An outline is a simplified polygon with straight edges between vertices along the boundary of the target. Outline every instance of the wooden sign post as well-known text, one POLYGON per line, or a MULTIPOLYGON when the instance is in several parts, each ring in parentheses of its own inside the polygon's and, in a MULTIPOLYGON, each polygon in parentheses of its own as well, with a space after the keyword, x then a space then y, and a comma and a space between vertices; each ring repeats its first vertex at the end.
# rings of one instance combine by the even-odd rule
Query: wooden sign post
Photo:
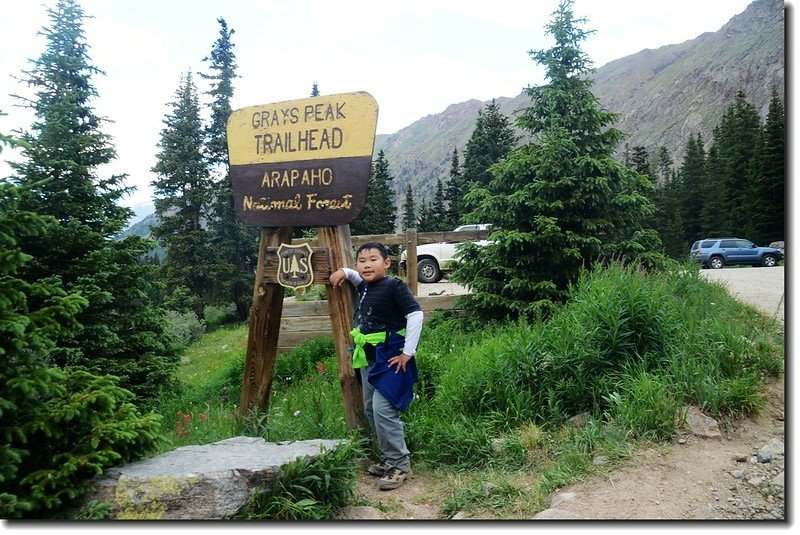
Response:
POLYGON ((252 408, 267 409, 277 355, 278 339, 285 287, 304 287, 311 283, 327 285, 328 301, 348 428, 364 425, 361 388, 356 380, 349 350, 351 325, 354 308, 352 293, 345 288, 331 288, 328 278, 339 267, 353 267, 352 248, 348 224, 361 213, 365 203, 377 122, 377 103, 369 93, 357 92, 282 102, 236 110, 230 117, 227 128, 234 203, 238 216, 245 224, 262 228, 239 414, 246 415, 252 408), (320 251, 287 250, 295 226, 316 227, 327 248, 320 251))

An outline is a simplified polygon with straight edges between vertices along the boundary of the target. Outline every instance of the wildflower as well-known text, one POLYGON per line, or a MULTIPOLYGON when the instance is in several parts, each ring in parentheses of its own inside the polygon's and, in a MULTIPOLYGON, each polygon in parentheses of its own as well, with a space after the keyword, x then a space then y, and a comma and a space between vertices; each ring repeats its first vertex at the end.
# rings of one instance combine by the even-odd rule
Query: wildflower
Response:
POLYGON ((319 362, 316 366, 318 373, 323 374, 327 371, 325 366, 323 362, 319 362))
POLYGON ((208 418, 207 417, 206 413, 202 412, 201 411, 198 415, 198 418, 200 421, 204 421, 208 418))
POLYGON ((300 416, 301 412, 300 410, 296 410, 293 414, 294 417, 296 417, 300 416))

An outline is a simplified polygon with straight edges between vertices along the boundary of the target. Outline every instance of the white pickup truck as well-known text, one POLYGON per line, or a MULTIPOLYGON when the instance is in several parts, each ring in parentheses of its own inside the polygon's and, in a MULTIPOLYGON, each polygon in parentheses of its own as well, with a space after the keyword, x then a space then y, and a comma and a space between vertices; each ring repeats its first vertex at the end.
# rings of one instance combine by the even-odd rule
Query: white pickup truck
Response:
MULTIPOLYGON (((460 242, 439 242, 430 244, 422 244, 417 247, 417 269, 419 282, 424 283, 435 283, 442 279, 443 273, 449 270, 449 262, 454 259, 456 252, 456 247, 460 242)), ((468 224, 457 227, 453 232, 470 231, 490 230, 491 224, 468 224)), ((405 267, 407 253, 404 249, 400 256, 400 265, 405 267)), ((485 245, 489 243, 488 239, 472 242, 478 245, 485 245)))

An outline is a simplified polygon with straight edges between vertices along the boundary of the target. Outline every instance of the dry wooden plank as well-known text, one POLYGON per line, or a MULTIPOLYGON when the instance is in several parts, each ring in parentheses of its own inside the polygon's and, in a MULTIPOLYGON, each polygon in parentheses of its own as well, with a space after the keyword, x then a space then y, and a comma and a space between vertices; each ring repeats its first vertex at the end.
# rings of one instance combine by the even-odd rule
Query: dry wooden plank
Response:
POLYGON ((240 400, 240 415, 245 416, 252 407, 267 410, 276 359, 281 317, 284 299, 284 288, 276 284, 264 284, 265 256, 267 247, 289 242, 293 231, 293 227, 263 228, 260 240, 259 253, 248 336, 246 356, 240 400))
POLYGON ((327 315, 313 316, 283 317, 281 321, 281 332, 302 332, 306 331, 331 333, 331 318, 327 315))
POLYGON ((283 313, 284 317, 290 317, 314 315, 320 315, 329 316, 329 308, 327 300, 313 300, 307 301, 285 300, 283 313))
MULTIPOLYGON (((327 285, 327 299, 331 321, 331 328, 336 352, 340 384, 342 389, 346 420, 349 430, 361 427, 365 424, 364 411, 361 386, 356 379, 348 349, 350 344, 350 332, 352 328, 352 318, 355 308, 353 295, 348 284, 337 287, 327 285)), ((350 230, 346 224, 335 227, 319 227, 316 234, 323 238, 328 248, 331 262, 331 271, 344 267, 352 267, 353 263, 350 230)))

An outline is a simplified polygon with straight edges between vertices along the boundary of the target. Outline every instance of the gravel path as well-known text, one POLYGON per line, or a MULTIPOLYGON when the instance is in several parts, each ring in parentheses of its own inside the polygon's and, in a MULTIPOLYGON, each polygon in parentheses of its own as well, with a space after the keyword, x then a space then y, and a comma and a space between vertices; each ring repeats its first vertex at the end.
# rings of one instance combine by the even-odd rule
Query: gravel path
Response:
POLYGON ((785 296, 786 290, 784 279, 784 266, 778 266, 770 268, 743 267, 739 268, 725 268, 717 270, 707 269, 700 272, 707 280, 718 282, 726 286, 731 294, 742 301, 752 305, 766 314, 775 317, 782 322, 784 321, 785 296))
MULTIPOLYGON (((766 314, 773 316, 783 322, 784 318, 785 299, 784 266, 777 266, 772 268, 754 267, 737 267, 715 270, 709 269, 701 270, 701 274, 708 280, 718 282, 726 286, 731 294, 742 301, 752 305, 766 314)), ((465 288, 444 279, 438 283, 430 284, 419 284, 417 296, 421 297, 432 295, 459 295, 469 293, 465 288)))

